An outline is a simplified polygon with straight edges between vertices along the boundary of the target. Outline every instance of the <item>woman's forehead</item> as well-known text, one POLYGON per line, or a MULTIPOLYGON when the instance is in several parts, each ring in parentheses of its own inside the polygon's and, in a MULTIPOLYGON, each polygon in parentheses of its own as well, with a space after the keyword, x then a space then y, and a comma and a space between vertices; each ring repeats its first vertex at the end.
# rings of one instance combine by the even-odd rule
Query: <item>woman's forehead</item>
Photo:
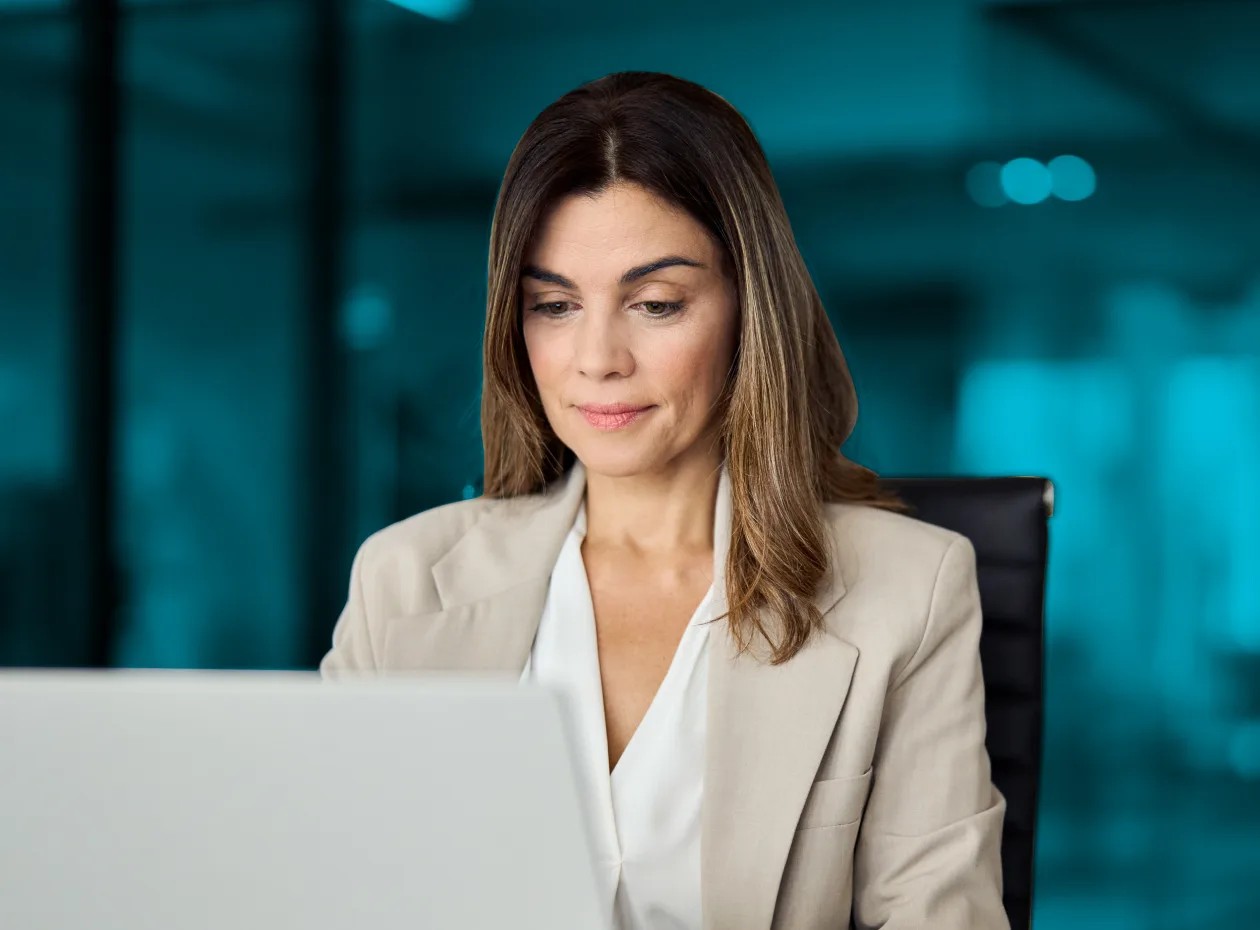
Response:
POLYGON ((685 212, 645 192, 606 191, 603 195, 569 197, 557 207, 540 226, 525 264, 564 276, 580 273, 601 276, 619 276, 671 256, 687 258, 691 264, 677 263, 671 267, 706 270, 715 266, 716 244, 703 226, 685 212))

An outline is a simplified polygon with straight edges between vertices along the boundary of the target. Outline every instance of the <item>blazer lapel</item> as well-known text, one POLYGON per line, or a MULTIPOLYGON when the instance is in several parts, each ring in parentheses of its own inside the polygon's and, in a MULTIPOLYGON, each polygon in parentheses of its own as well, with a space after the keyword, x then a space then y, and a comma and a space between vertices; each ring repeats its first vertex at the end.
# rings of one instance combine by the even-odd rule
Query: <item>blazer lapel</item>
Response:
POLYGON ((529 654, 545 602, 552 569, 580 505, 585 488, 585 469, 577 462, 565 478, 540 495, 497 501, 442 558, 433 564, 432 573, 442 610, 410 619, 406 624, 392 624, 385 650, 391 670, 458 670, 521 671, 529 654))
POLYGON ((406 622, 387 625, 384 653, 389 671, 521 671, 530 651, 548 590, 548 579, 543 577, 469 603, 455 605, 448 609, 407 618, 406 622))
MULTIPOLYGON (((801 812, 847 696, 859 650, 828 632, 817 633, 790 661, 776 667, 753 653, 738 654, 725 622, 714 630, 709 667, 708 736, 702 822, 702 900, 705 930, 768 930, 772 923, 779 885, 801 812)), ((844 583, 837 570, 815 601, 824 614, 843 596, 844 583)))

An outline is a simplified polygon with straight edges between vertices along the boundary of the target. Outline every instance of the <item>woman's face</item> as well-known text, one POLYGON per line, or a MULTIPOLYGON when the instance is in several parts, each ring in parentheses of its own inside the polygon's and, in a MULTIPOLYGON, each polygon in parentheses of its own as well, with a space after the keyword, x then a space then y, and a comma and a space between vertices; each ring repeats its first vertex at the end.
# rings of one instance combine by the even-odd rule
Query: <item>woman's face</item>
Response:
POLYGON ((722 273, 722 251, 703 226, 685 213, 636 185, 617 183, 596 196, 574 196, 562 201, 544 221, 525 265, 521 285, 524 340, 544 410, 555 433, 590 471, 615 478, 663 471, 690 454, 709 454, 715 423, 712 413, 735 355, 738 316, 734 288, 722 273))

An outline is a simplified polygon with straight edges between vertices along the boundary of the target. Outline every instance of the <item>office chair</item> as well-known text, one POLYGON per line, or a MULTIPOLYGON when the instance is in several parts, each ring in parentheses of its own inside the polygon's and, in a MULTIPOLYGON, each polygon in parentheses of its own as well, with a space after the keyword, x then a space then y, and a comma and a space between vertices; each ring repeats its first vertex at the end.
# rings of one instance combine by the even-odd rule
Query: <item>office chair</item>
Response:
POLYGON ((1004 881, 1004 905, 1013 930, 1029 930, 1031 919, 1036 818, 1042 750, 1043 708, 1043 613, 1048 537, 1047 522, 1053 511, 1053 484, 1042 478, 892 478, 881 482, 910 506, 910 515, 968 536, 976 551, 980 593, 984 620, 980 648, 986 692, 987 744, 995 784, 1008 801, 1001 852, 1004 881))

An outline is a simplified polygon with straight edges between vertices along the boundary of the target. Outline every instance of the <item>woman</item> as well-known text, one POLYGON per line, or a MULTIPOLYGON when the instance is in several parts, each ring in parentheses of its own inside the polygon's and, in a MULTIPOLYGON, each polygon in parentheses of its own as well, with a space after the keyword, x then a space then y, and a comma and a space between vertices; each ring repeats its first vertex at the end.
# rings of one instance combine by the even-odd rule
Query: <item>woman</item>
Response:
POLYGON ((611 911, 620 930, 719 930, 864 927, 981 930, 1005 928, 998 850, 1005 803, 990 781, 978 643, 981 621, 972 548, 965 538, 892 512, 871 473, 839 455, 856 417, 854 384, 796 245, 763 152, 746 122, 719 96, 667 74, 612 74, 567 94, 538 115, 513 152, 500 192, 491 233, 482 412, 486 494, 409 518, 370 537, 354 559, 349 596, 322 671, 401 669, 507 670, 572 690, 578 697, 586 779, 596 803, 597 848, 611 911))

